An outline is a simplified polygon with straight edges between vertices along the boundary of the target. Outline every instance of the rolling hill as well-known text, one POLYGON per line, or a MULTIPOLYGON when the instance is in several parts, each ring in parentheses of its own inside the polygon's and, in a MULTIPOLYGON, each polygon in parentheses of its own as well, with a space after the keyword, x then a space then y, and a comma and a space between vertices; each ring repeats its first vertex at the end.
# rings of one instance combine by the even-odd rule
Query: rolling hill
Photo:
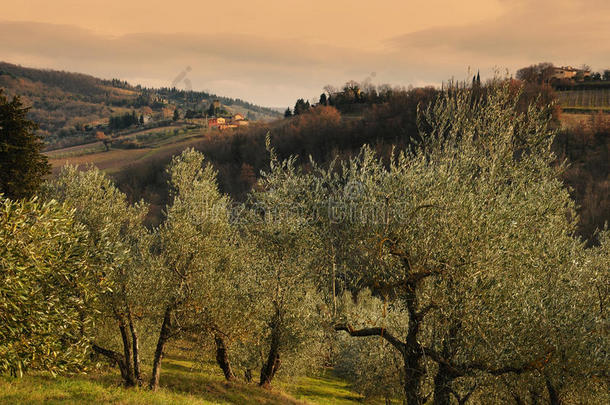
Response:
POLYGON ((176 108, 183 113, 189 109, 199 111, 206 108, 215 100, 219 100, 225 110, 230 113, 239 113, 253 120, 269 120, 281 116, 276 110, 255 105, 242 100, 223 97, 204 92, 178 90, 174 88, 151 89, 133 85, 117 79, 105 80, 84 74, 42 69, 29 68, 0 61, 0 87, 9 96, 20 95, 27 106, 31 106, 30 117, 40 125, 39 131, 49 146, 68 146, 86 143, 93 141, 97 130, 105 130, 110 117, 135 111, 138 116, 144 114, 155 120, 169 119, 176 108))

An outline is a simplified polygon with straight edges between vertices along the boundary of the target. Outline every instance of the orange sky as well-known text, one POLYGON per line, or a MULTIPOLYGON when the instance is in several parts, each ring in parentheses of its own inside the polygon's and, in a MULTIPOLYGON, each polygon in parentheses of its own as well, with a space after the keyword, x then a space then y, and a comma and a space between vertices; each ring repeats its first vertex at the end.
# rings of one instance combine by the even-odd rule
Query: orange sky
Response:
POLYGON ((598 69, 610 67, 610 2, 603 0, 474 0, 378 1, 336 0, 294 2, 274 0, 236 0, 228 2, 177 0, 172 1, 88 0, 23 0, 3 5, 0 21, 0 60, 31 66, 55 68, 88 73, 107 78, 117 77, 145 85, 168 86, 181 71, 190 66, 189 78, 195 88, 271 106, 290 106, 297 97, 314 98, 326 84, 339 85, 350 79, 361 80, 372 76, 374 82, 404 85, 438 83, 451 77, 466 78, 469 67, 489 77, 495 68, 512 71, 520 66, 541 61, 578 65, 586 63, 598 69))

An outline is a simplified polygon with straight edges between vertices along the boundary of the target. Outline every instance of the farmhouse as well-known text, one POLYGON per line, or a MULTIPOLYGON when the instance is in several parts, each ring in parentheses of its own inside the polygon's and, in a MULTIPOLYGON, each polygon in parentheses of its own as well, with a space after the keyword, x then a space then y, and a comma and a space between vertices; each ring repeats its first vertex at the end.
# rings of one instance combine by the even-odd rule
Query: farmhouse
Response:
POLYGON ((246 126, 250 123, 240 114, 235 114, 229 119, 222 117, 208 118, 208 128, 217 128, 221 130, 232 128, 236 128, 242 126, 246 126))
POLYGON ((219 127, 226 124, 226 119, 222 117, 212 118, 208 119, 208 125, 210 128, 219 127))
POLYGON ((551 79, 562 80, 581 80, 591 75, 591 72, 588 70, 574 68, 570 66, 563 66, 561 67, 553 67, 553 70, 551 79))
POLYGON ((234 127, 242 126, 246 126, 250 123, 240 114, 235 114, 232 119, 231 124, 234 125, 236 126, 234 127))

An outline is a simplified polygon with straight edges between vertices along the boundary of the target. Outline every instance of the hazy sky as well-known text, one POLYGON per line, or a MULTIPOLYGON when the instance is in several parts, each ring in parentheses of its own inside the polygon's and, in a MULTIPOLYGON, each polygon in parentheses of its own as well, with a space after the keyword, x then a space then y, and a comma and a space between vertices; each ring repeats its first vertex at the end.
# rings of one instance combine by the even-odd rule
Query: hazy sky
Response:
POLYGON ((575 65, 586 63, 597 69, 610 68, 610 0, 378 0, 310 0, 299 2, 272 0, 195 1, 191 0, 158 1, 154 0, 22 0, 2 5, 0 20, 0 60, 24 65, 83 72, 106 78, 116 77, 149 86, 170 86, 175 77, 190 66, 187 76, 194 88, 270 106, 292 106, 297 97, 314 98, 328 84, 338 86, 351 79, 403 85, 437 84, 452 77, 463 79, 479 68, 484 78, 496 70, 514 72, 516 68, 541 61, 575 65))

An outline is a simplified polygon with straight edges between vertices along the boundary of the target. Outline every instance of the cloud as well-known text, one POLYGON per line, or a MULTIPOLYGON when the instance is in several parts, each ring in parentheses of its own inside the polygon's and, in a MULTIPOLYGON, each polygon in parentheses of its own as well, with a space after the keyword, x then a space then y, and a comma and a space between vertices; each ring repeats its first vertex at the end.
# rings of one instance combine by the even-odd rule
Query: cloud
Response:
POLYGON ((514 67, 525 62, 532 63, 542 61, 577 64, 586 63, 602 69, 608 63, 607 56, 610 50, 609 32, 610 20, 610 2, 596 0, 585 2, 566 0, 519 1, 504 14, 499 17, 463 26, 447 26, 431 28, 393 38, 388 42, 401 52, 427 52, 431 57, 448 54, 454 58, 514 67))
POLYGON ((272 39, 234 34, 182 34, 142 33, 117 36, 105 36, 74 26, 27 22, 0 22, 0 36, 14 40, 0 42, 0 54, 7 58, 8 62, 30 64, 41 67, 80 71, 104 77, 137 78, 150 85, 165 82, 169 85, 175 76, 187 66, 193 67, 188 76, 195 88, 205 88, 224 95, 243 98, 270 105, 291 102, 296 98, 310 95, 296 92, 305 89, 314 90, 319 93, 324 85, 337 80, 342 81, 347 73, 360 73, 354 67, 361 65, 363 60, 375 59, 370 53, 329 45, 297 40, 272 39), (271 93, 266 88, 283 88, 283 93, 271 93), (289 90, 291 82, 294 90, 289 90))
MULTIPOLYGON (((377 72, 374 82, 401 85, 441 82, 450 78, 464 79, 480 68, 483 77, 492 75, 495 68, 515 70, 526 65, 543 61, 576 65, 587 63, 595 69, 607 68, 610 51, 610 3, 606 0, 502 0, 493 11, 477 12, 474 0, 470 0, 466 5, 477 18, 451 22, 448 18, 411 21, 412 15, 403 16, 404 24, 385 31, 405 34, 365 41, 368 46, 362 46, 358 39, 387 24, 387 20, 377 18, 352 20, 346 25, 337 20, 337 27, 316 28, 317 37, 292 36, 286 31, 279 31, 274 36, 262 31, 258 35, 200 31, 194 34, 171 32, 146 32, 109 35, 75 26, 33 22, 0 21, 0 37, 11 39, 0 42, 0 57, 8 62, 40 67, 82 72, 105 78, 115 77, 151 86, 170 85, 174 78, 188 66, 193 68, 187 75, 194 88, 270 106, 292 105, 297 98, 312 98, 318 95, 326 84, 340 85, 350 79, 363 80, 372 72, 377 72), (339 31, 353 36, 353 42, 337 41, 333 33, 339 31)), ((441 4, 442 0, 434 0, 434 4, 441 4)), ((390 21, 398 21, 395 14, 390 21)))

